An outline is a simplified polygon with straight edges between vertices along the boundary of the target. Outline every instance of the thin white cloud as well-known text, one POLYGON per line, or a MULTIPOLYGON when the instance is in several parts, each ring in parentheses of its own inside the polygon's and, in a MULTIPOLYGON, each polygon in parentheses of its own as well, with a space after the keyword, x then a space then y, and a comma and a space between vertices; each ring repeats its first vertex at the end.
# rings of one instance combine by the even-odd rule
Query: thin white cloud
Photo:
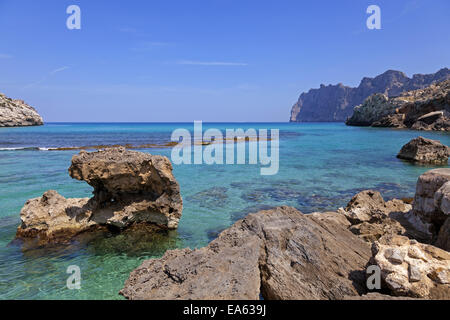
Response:
POLYGON ((209 66, 245 66, 249 65, 247 63, 237 62, 233 62, 213 61, 200 61, 184 60, 180 60, 182 61, 178 61, 177 64, 186 65, 190 65, 209 66))
POLYGON ((71 67, 65 66, 58 68, 51 71, 40 79, 40 80, 33 83, 31 83, 23 87, 22 89, 26 89, 42 83, 50 77, 56 74, 65 70, 69 69, 71 67))
POLYGON ((9 59, 13 57, 12 55, 0 53, 0 59, 9 59))
POLYGON ((71 67, 65 66, 58 68, 50 72, 50 75, 53 75, 59 72, 69 69, 71 67))

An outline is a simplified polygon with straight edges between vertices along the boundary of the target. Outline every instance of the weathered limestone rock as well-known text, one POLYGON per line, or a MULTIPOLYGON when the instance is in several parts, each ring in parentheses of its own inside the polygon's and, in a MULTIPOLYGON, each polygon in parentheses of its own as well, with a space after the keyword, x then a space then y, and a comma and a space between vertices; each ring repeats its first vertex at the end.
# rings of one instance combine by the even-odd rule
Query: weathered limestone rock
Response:
POLYGON ((104 219, 121 227, 133 222, 143 220, 167 226, 172 229, 177 228, 182 209, 182 201, 179 190, 179 186, 172 173, 172 167, 170 160, 166 157, 133 151, 128 151, 124 148, 111 148, 103 151, 88 153, 83 151, 73 157, 69 172, 71 177, 79 180, 83 180, 94 187, 94 199, 98 208, 104 208, 119 203, 134 207, 119 214, 115 213, 113 218, 108 216, 104 219), (135 217, 130 219, 130 213, 135 217))
POLYGON ((0 93, 0 127, 30 126, 43 125, 43 119, 37 112, 34 108, 26 104, 24 101, 11 99, 0 93))
POLYGON ((64 242, 70 240, 70 237, 103 226, 109 226, 122 229, 141 222, 154 224, 166 228, 172 229, 177 228, 182 210, 182 201, 179 191, 179 186, 172 174, 172 167, 170 161, 165 157, 152 155, 118 148, 89 153, 83 151, 78 155, 74 156, 69 171, 71 176, 80 180, 85 180, 94 187, 94 197, 90 199, 66 199, 54 191, 48 191, 40 198, 28 200, 21 212, 21 218, 22 222, 17 231, 17 238, 36 238, 39 245, 49 242, 64 242))
POLYGON ((420 163, 445 164, 448 162, 448 158, 450 155, 450 148, 440 143, 440 141, 428 139, 419 136, 418 138, 413 139, 402 147, 397 157, 401 159, 408 160, 420 163))
POLYGON ((391 235, 383 237, 372 245, 372 257, 371 262, 381 268, 381 276, 384 283, 393 295, 432 299, 450 299, 450 253, 430 245, 422 244, 416 241, 403 236, 394 236, 391 235))
POLYGON ((435 244, 438 247, 450 252, 450 218, 447 218, 445 222, 441 227, 439 231, 437 240, 435 244))
POLYGON ((369 242, 373 242, 386 234, 409 234, 416 231, 411 228, 405 228, 404 224, 398 221, 410 211, 412 206, 400 200, 395 199, 385 202, 381 195, 378 191, 366 190, 359 193, 352 198, 345 209, 339 208, 338 212, 347 218, 350 224, 349 230, 356 235, 369 242))
POLYGON ((348 231, 345 225, 348 223, 342 215, 335 213, 304 215, 295 209, 288 207, 281 207, 271 210, 261 211, 247 216, 222 233, 206 247, 192 251, 188 249, 167 251, 163 258, 147 260, 138 268, 132 272, 120 293, 129 299, 258 299, 260 292, 265 299, 341 299, 364 291, 365 281, 364 268, 370 256, 369 245, 348 231))
POLYGON ((430 170, 420 176, 416 186, 416 192, 414 200, 413 209, 414 214, 420 217, 424 222, 433 224, 438 231, 450 214, 450 184, 446 183, 450 181, 450 169, 446 168, 440 168, 438 169, 430 170))
POLYGON ((450 131, 450 79, 440 82, 431 84, 425 88, 403 92, 399 96, 389 97, 385 94, 381 93, 374 94, 368 97, 362 104, 355 107, 353 111, 353 115, 346 121, 346 125, 407 128, 418 130, 450 131))
POLYGON ((352 198, 345 209, 341 211, 353 225, 354 224, 370 221, 373 217, 373 212, 376 211, 381 214, 385 214, 385 203, 381 195, 378 191, 366 190, 359 193, 352 198))
POLYGON ((31 238, 36 241, 36 245, 41 245, 50 242, 59 242, 69 239, 80 232, 94 227, 96 223, 90 219, 92 214, 93 203, 88 198, 76 199, 67 199, 60 195, 55 190, 48 190, 42 197, 28 200, 21 211, 20 215, 22 222, 17 231, 17 237, 22 238, 31 238))

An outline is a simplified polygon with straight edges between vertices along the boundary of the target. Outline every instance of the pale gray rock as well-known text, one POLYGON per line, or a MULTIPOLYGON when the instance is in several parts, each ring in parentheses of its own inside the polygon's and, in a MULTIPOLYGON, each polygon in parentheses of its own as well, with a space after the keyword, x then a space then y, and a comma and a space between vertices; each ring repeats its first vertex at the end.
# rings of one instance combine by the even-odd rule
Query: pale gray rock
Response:
POLYGON ((34 108, 28 105, 22 100, 15 100, 7 97, 3 94, 0 93, 0 127, 32 126, 43 125, 43 119, 37 112, 34 108))
POLYGON ((450 253, 433 246, 420 243, 403 236, 393 235, 389 235, 381 238, 372 244, 372 255, 371 264, 377 265, 381 271, 381 275, 384 285, 390 290, 393 295, 400 296, 408 296, 417 298, 436 299, 450 299, 450 253))
POLYGON ((446 183, 450 181, 450 168, 440 168, 438 169, 434 169, 426 172, 419 177, 416 186, 416 192, 414 200, 413 209, 414 214, 420 217, 424 222, 433 224, 437 227, 441 227, 449 215, 450 211, 449 212, 450 184, 446 183))

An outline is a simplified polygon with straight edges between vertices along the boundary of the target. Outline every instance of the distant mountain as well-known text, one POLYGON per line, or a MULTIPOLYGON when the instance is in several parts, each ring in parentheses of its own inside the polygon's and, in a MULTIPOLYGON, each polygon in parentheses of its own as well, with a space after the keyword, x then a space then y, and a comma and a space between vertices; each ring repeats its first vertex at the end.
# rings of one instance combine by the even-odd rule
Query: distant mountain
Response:
POLYGON ((343 122, 353 114, 354 107, 363 103, 366 98, 371 95, 377 93, 381 93, 391 97, 397 96, 406 91, 422 89, 434 83, 450 79, 450 69, 444 68, 433 74, 416 74, 411 78, 407 77, 403 72, 393 70, 389 70, 374 78, 363 77, 359 86, 355 88, 343 85, 342 83, 335 85, 321 85, 319 89, 312 89, 307 92, 301 94, 297 102, 292 108, 290 122, 343 122))
POLYGON ((6 97, 4 94, 0 93, 0 127, 32 126, 43 125, 43 119, 37 112, 34 108, 28 105, 22 100, 17 100, 6 97))

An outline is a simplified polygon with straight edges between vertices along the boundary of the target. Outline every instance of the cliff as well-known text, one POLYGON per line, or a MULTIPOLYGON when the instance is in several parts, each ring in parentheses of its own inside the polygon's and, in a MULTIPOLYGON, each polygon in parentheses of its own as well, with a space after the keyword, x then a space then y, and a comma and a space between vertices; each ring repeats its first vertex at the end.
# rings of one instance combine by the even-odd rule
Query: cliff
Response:
POLYGON ((375 94, 367 98, 362 105, 355 107, 353 115, 346 121, 346 125, 384 127, 407 128, 419 130, 429 130, 450 131, 450 80, 446 80, 429 86, 423 89, 414 90, 405 92, 398 96, 389 98, 383 94, 375 94))
POLYGON ((355 88, 343 85, 342 83, 335 85, 322 85, 317 89, 312 89, 307 92, 301 94, 297 102, 292 108, 290 122, 342 122, 352 115, 354 107, 363 103, 366 98, 376 93, 381 93, 389 97, 399 96, 402 92, 424 88, 434 83, 450 79, 450 69, 444 68, 433 74, 415 74, 411 79, 400 71, 390 70, 374 78, 370 78, 366 77, 362 79, 359 86, 355 88))
POLYGON ((37 112, 34 108, 28 105, 22 100, 15 100, 7 97, 3 94, 0 93, 0 127, 32 126, 43 125, 43 119, 37 112))

